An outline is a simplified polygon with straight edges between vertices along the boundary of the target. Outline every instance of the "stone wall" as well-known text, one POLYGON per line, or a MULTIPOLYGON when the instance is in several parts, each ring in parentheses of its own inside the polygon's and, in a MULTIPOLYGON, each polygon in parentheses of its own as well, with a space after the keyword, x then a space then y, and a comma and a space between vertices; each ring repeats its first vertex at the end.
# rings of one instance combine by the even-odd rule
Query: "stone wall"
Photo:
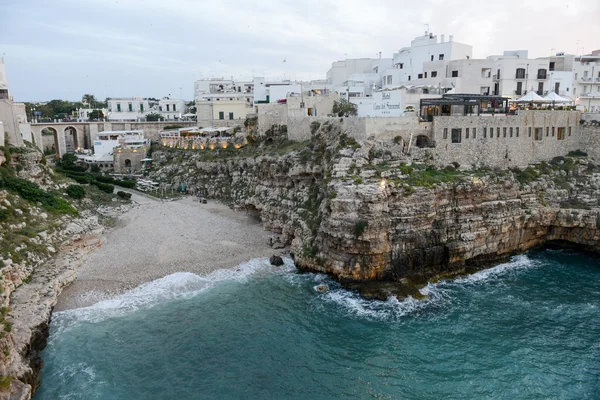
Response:
POLYGON ((579 149, 586 152, 590 157, 594 159, 598 162, 600 162, 600 127, 580 127, 580 144, 579 149))
POLYGON ((563 156, 567 153, 580 147, 579 111, 521 111, 518 115, 444 116, 434 116, 435 162, 441 166, 456 162, 465 167, 482 166, 506 168, 516 166, 523 167, 535 162, 547 161, 557 156, 563 156), (559 132, 563 129, 562 140, 559 140, 559 132), (453 129, 456 135, 461 137, 453 139, 453 129), (541 129, 541 137, 539 129, 536 140, 536 128, 541 129))
POLYGON ((287 104, 271 103, 267 104, 260 104, 257 106, 258 126, 258 135, 264 135, 266 131, 274 125, 288 125, 288 130, 290 127, 288 121, 288 109, 287 104))

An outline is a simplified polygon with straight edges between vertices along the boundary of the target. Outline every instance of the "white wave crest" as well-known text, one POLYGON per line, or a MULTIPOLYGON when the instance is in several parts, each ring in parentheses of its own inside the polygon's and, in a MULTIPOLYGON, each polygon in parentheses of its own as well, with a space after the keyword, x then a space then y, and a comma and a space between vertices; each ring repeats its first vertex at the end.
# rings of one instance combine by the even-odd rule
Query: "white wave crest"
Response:
POLYGON ((477 283, 497 279, 509 272, 530 268, 539 265, 539 263, 530 259, 527 255, 523 254, 524 255, 513 256, 509 262, 501 264, 491 268, 482 270, 465 277, 456 278, 453 282, 456 283, 477 283))
MULTIPOLYGON (((233 268, 216 270, 206 275, 201 276, 188 272, 178 272, 141 285, 118 296, 100 301, 88 307, 68 310, 55 313, 53 317, 55 323, 60 326, 60 331, 76 322, 88 322, 93 323, 100 322, 108 318, 129 314, 143 308, 147 308, 168 301, 185 298, 189 298, 215 286, 218 282, 229 281, 245 282, 249 277, 262 270, 277 271, 276 267, 271 267, 267 258, 258 258, 233 268)), ((295 266, 290 258, 285 258, 283 267, 278 268, 283 272, 288 271, 295 266)))

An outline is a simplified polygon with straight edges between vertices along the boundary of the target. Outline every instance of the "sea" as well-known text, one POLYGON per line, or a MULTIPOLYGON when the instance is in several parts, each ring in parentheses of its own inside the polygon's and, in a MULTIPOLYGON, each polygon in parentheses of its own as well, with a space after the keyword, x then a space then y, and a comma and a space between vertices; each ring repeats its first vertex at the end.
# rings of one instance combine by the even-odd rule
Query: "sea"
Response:
POLYGON ((289 258, 282 267, 270 266, 267 259, 256 259, 232 269, 219 270, 204 276, 180 272, 146 284, 113 299, 101 301, 93 306, 54 313, 48 344, 42 354, 44 363, 41 385, 34 399, 481 399, 600 399, 600 257, 563 250, 539 250, 516 256, 506 263, 467 276, 431 284, 421 290, 429 299, 368 301, 322 274, 298 272, 289 258), (331 289, 325 293, 316 292, 316 286, 326 284, 331 289))

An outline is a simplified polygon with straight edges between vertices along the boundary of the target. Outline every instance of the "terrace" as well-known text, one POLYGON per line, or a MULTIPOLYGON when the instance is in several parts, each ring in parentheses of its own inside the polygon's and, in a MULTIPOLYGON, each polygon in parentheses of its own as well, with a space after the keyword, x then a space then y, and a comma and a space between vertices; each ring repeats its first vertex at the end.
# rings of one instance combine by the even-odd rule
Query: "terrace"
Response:
POLYGON ((434 99, 421 99, 420 104, 420 111, 421 119, 425 121, 432 121, 434 116, 459 116, 488 114, 492 115, 497 114, 509 114, 509 99, 504 97, 474 94, 445 94, 442 98, 434 99))

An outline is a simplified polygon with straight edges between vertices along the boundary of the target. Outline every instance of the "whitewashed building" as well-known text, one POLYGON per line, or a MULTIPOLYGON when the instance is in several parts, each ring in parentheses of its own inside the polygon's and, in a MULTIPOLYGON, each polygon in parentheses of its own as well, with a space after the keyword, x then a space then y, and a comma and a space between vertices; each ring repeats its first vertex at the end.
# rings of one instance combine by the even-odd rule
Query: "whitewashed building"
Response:
POLYGON ((105 119, 106 118, 108 114, 108 110, 107 108, 97 109, 85 108, 87 109, 81 108, 80 107, 77 111, 77 119, 80 123, 81 122, 89 121, 90 115, 93 111, 98 110, 102 111, 101 112, 105 119))
POLYGON ((248 113, 252 111, 252 107, 254 94, 254 83, 252 82, 229 80, 221 78, 215 78, 207 80, 200 80, 195 82, 195 99, 197 111, 197 120, 199 125, 204 126, 212 126, 216 124, 238 124, 243 123, 248 113))
POLYGON ((134 97, 132 98, 117 98, 108 100, 108 104, 107 119, 110 121, 140 121, 145 119, 146 114, 148 114, 151 107, 148 100, 140 97, 134 97))
POLYGON ((172 99, 165 97, 159 101, 158 105, 158 109, 159 113, 164 119, 168 121, 181 119, 186 109, 185 101, 182 99, 172 99))
POLYGON ((600 50, 596 50, 589 54, 576 57, 574 61, 574 78, 575 86, 573 95, 578 109, 584 111, 598 113, 600 112, 600 50))
POLYGON ((79 157, 85 162, 92 165, 97 165, 103 168, 114 168, 114 149, 121 146, 134 149, 149 146, 149 139, 145 138, 143 130, 125 130, 123 131, 103 131, 95 134, 93 140, 93 155, 87 156, 83 155, 79 157))

